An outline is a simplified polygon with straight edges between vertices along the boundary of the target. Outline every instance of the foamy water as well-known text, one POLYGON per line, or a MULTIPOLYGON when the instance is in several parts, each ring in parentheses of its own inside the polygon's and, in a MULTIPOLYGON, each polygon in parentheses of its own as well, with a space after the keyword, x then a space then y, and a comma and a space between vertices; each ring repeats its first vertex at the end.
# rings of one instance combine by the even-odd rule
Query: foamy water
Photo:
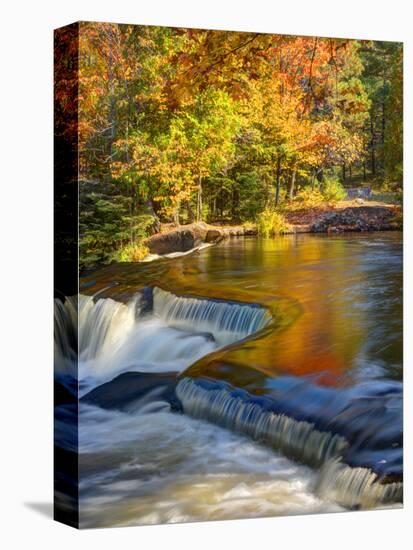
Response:
POLYGON ((80 514, 82 527, 164 523, 313 513, 342 510, 337 504, 318 498, 314 492, 318 474, 309 468, 299 465, 248 439, 202 421, 168 411, 167 404, 153 404, 153 412, 142 410, 132 414, 103 410, 95 407, 81 406, 80 445, 81 456, 80 514))
MULTIPOLYGON (((79 427, 80 465, 80 521, 82 527, 164 523, 311 513, 341 510, 338 505, 315 496, 317 473, 247 438, 203 421, 171 411, 168 402, 144 399, 134 403, 133 412, 107 410, 81 403, 79 427)), ((137 296, 126 305, 109 299, 94 300, 90 297, 80 296, 79 310, 80 340, 79 376, 82 387, 82 394, 124 372, 180 372, 199 358, 223 345, 247 336, 269 323, 268 312, 255 307, 183 298, 158 290, 154 296, 154 313, 146 316, 140 316, 141 304, 137 296), (201 332, 194 332, 194 319, 201 332)))

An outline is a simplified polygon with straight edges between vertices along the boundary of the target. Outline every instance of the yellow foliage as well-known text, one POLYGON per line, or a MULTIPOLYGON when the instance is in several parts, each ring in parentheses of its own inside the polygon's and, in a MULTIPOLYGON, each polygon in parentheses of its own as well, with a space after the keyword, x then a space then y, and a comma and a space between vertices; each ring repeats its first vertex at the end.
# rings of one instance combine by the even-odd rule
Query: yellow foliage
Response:
POLYGON ((313 190, 309 189, 304 189, 298 193, 292 202, 287 207, 291 210, 312 208, 316 208, 325 205, 325 198, 321 192, 321 191, 317 189, 313 190))
POLYGON ((143 260, 149 253, 149 249, 145 246, 141 244, 129 244, 120 249, 117 254, 117 260, 120 262, 139 262, 143 260))
POLYGON ((258 230, 261 235, 265 237, 274 237, 274 236, 290 232, 291 228, 290 223, 289 225, 284 216, 279 212, 273 209, 267 208, 258 217, 257 224, 258 230))

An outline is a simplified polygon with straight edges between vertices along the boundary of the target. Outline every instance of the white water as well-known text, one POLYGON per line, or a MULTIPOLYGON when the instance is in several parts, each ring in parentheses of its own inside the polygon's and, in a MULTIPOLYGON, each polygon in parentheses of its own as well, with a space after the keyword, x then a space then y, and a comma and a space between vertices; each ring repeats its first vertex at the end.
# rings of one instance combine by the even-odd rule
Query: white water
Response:
POLYGON ((150 262, 164 258, 173 259, 171 258, 176 258, 189 255, 195 252, 201 251, 214 245, 211 243, 202 243, 202 244, 191 249, 187 251, 181 252, 174 252, 161 255, 157 254, 152 254, 150 253, 141 261, 146 262, 150 262))
MULTIPOLYGON (((339 506, 315 495, 316 474, 305 466, 301 466, 242 436, 201 420, 171 412, 168 402, 157 401, 149 403, 142 397, 141 406, 135 402, 133 412, 106 410, 81 403, 79 429, 81 482, 80 487, 80 515, 82 527, 143 524, 313 513, 341 510, 339 506)), ((154 313, 140 316, 140 302, 137 297, 127 305, 108 299, 99 299, 95 304, 91 297, 79 296, 79 376, 88 389, 108 380, 125 371, 179 371, 226 342, 232 342, 265 325, 269 318, 256 308, 213 301, 212 306, 204 300, 178 298, 157 290, 154 297, 154 313), (200 319, 202 330, 215 338, 193 331, 194 318, 200 319), (215 339, 221 329, 226 337, 218 343, 215 339), (241 314, 242 322, 233 321, 232 313, 241 314), (200 308, 207 306, 208 314, 200 317, 200 308)))
POLYGON ((67 297, 64 304, 60 299, 54 299, 54 345, 55 367, 60 373, 70 375, 76 377, 75 367, 76 351, 73 347, 77 338, 77 306, 76 297, 67 297))
POLYGON ((299 422, 290 417, 263 410, 260 405, 253 403, 245 403, 240 397, 233 397, 226 389, 204 389, 189 378, 183 378, 178 384, 176 392, 185 412, 195 418, 207 420, 236 432, 248 435, 253 439, 264 443, 292 458, 315 467, 321 467, 317 483, 316 491, 319 496, 339 503, 350 508, 356 507, 369 508, 402 501, 403 484, 398 482, 386 484, 376 483, 377 475, 367 468, 352 468, 340 461, 348 445, 343 437, 327 432, 318 431, 313 424, 304 421, 299 422))
POLYGON ((401 503, 403 495, 403 483, 399 482, 395 482, 386 484, 376 483, 377 475, 370 470, 362 467, 352 468, 337 459, 331 459, 324 464, 320 472, 316 490, 321 498, 328 498, 340 503, 348 508, 359 507, 366 509, 388 504, 401 503))
POLYGON ((248 435, 254 439, 268 445, 290 457, 313 466, 319 466, 332 457, 341 456, 347 446, 346 440, 342 437, 326 432, 317 431, 313 424, 304 421, 299 422, 285 415, 281 415, 268 411, 264 411, 260 405, 252 403, 246 403, 240 398, 230 396, 226 389, 206 390, 200 387, 190 378, 184 378, 178 384, 176 392, 185 412, 196 418, 206 419, 234 431, 248 435))
POLYGON ((208 423, 183 415, 160 410, 152 413, 143 410, 130 414, 82 406, 80 427, 81 461, 81 503, 80 514, 82 527, 168 523, 330 512, 343 510, 338 505, 316 496, 314 491, 317 480, 316 473, 246 438, 208 423), (89 475, 82 475, 82 471, 87 471, 89 475))
MULTIPOLYGON (((213 401, 181 383, 177 392, 184 402, 184 409, 195 417, 173 413, 168 403, 162 401, 134 403, 133 411, 125 412, 102 409, 81 403, 79 429, 81 483, 80 488, 81 526, 89 527, 239 518, 326 512, 343 510, 338 504, 371 506, 383 501, 372 481, 371 472, 360 472, 328 459, 339 454, 342 439, 313 429, 312 425, 276 415, 270 418, 253 409, 245 416, 258 422, 247 422, 234 403, 229 403, 222 394, 213 401), (276 449, 298 458, 310 454, 310 462, 319 464, 327 460, 321 474, 278 454, 276 449), (275 449, 265 447, 236 431, 270 443, 275 449), (207 423, 205 419, 227 426, 235 432, 207 423), (230 413, 225 422, 220 421, 223 413, 230 413), (227 422, 229 416, 237 421, 227 422)), ((189 298, 180 298, 161 290, 154 290, 154 312, 142 316, 140 298, 136 296, 128 305, 110 300, 79 296, 79 376, 84 392, 124 372, 137 371, 153 372, 181 371, 199 358, 226 344, 245 337, 266 325, 270 320, 267 312, 255 307, 189 298), (202 332, 193 332, 194 325, 202 332)), ((70 349, 70 344, 61 334, 73 321, 73 304, 68 300, 64 306, 57 304, 56 346, 70 349)))
POLYGON ((136 295, 127 305, 109 298, 95 300, 90 296, 79 295, 79 380, 82 384, 82 394, 124 372, 166 372, 171 371, 180 372, 202 357, 223 346, 244 338, 263 327, 270 321, 270 315, 265 309, 247 305, 178 297, 171 293, 155 288, 153 294, 153 313, 146 315, 141 315, 140 293, 136 295))
POLYGON ((121 373, 134 371, 145 372, 154 372, 181 371, 201 357, 215 350, 218 346, 212 339, 203 334, 181 330, 171 327, 165 321, 155 314, 140 317, 140 299, 138 295, 126 305, 111 299, 99 299, 94 304, 93 297, 79 296, 79 380, 84 383, 83 394, 92 387, 112 379, 121 373))
POLYGON ((154 314, 165 321, 168 325, 185 329, 196 326, 197 330, 211 333, 218 345, 227 345, 245 338, 263 328, 271 322, 271 316, 266 309, 245 304, 234 303, 187 297, 180 297, 155 287, 154 292, 154 314))

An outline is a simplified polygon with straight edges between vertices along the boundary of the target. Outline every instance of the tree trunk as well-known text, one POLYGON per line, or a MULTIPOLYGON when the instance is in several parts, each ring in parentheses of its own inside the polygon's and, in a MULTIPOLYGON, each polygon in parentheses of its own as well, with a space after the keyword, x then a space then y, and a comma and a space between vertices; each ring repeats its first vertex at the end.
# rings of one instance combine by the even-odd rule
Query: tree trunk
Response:
POLYGON ((159 232, 161 228, 161 224, 158 216, 155 210, 153 203, 151 199, 150 199, 145 202, 145 208, 150 215, 154 217, 153 225, 152 223, 149 229, 148 227, 148 229, 151 235, 152 234, 159 232))
POLYGON ((196 218, 197 222, 203 221, 202 220, 202 205, 203 207, 202 200, 202 178, 200 175, 198 178, 198 182, 197 203, 197 213, 196 218))
POLYGON ((231 216, 234 221, 237 218, 238 214, 237 214, 239 207, 239 190, 234 188, 232 192, 232 197, 231 212, 231 216))
POLYGON ((214 221, 216 219, 217 205, 217 198, 218 197, 214 196, 212 210, 212 217, 214 221))
POLYGON ((350 164, 349 167, 349 181, 351 184, 352 180, 352 164, 350 164))
POLYGON ((189 223, 193 223, 193 222, 195 218, 194 213, 192 209, 190 201, 186 201, 186 209, 189 223))
POLYGON ((366 164, 367 163, 363 162, 363 181, 366 181, 366 164))
POLYGON ((179 217, 180 211, 180 203, 178 203, 174 211, 173 216, 173 220, 175 225, 178 226, 180 225, 180 221, 179 217))
POLYGON ((113 37, 112 26, 109 26, 109 59, 108 61, 109 65, 108 69, 109 89, 109 153, 111 157, 113 153, 113 143, 115 139, 115 102, 114 95, 113 72, 113 37))
POLYGON ((344 184, 346 181, 346 167, 345 162, 342 166, 342 178, 344 184))
POLYGON ((280 186, 281 166, 281 159, 279 155, 277 162, 276 179, 276 187, 275 202, 275 206, 277 207, 279 203, 280 193, 280 186))
POLYGON ((293 167, 290 179, 289 192, 289 199, 292 200, 294 196, 295 183, 296 175, 296 169, 297 168, 293 167))

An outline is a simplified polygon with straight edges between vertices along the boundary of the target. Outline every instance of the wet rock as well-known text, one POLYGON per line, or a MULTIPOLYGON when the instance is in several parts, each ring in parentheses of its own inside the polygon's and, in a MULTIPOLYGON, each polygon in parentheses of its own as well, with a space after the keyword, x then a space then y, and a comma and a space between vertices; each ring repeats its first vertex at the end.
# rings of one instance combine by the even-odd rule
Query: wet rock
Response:
POLYGON ((147 239, 146 244, 151 254, 165 254, 173 252, 185 252, 195 247, 195 235, 190 229, 180 228, 166 233, 157 234, 147 239))
POLYGON ((60 378, 55 376, 54 385, 54 405, 57 406, 67 404, 74 404, 77 400, 77 380, 69 376, 65 376, 60 378))
POLYGON ((212 227, 203 222, 196 223, 172 229, 164 233, 155 235, 147 239, 146 244, 152 254, 167 254, 173 252, 185 252, 203 243, 217 243, 226 238, 257 234, 257 227, 250 227, 246 228, 242 226, 236 227, 212 227))
POLYGON ((211 229, 207 232, 205 241, 208 243, 216 243, 222 241, 225 237, 223 231, 218 229, 211 229))
POLYGON ((141 291, 140 313, 144 314, 152 312, 153 308, 153 288, 148 286, 145 286, 141 291))
POLYGON ((81 398, 81 402, 101 407, 105 409, 130 410, 134 403, 145 400, 145 404, 154 401, 164 401, 169 403, 174 410, 180 410, 180 405, 175 394, 175 388, 177 381, 177 373, 173 372, 154 373, 134 372, 129 372, 120 375, 109 382, 105 383, 91 391, 81 398))

